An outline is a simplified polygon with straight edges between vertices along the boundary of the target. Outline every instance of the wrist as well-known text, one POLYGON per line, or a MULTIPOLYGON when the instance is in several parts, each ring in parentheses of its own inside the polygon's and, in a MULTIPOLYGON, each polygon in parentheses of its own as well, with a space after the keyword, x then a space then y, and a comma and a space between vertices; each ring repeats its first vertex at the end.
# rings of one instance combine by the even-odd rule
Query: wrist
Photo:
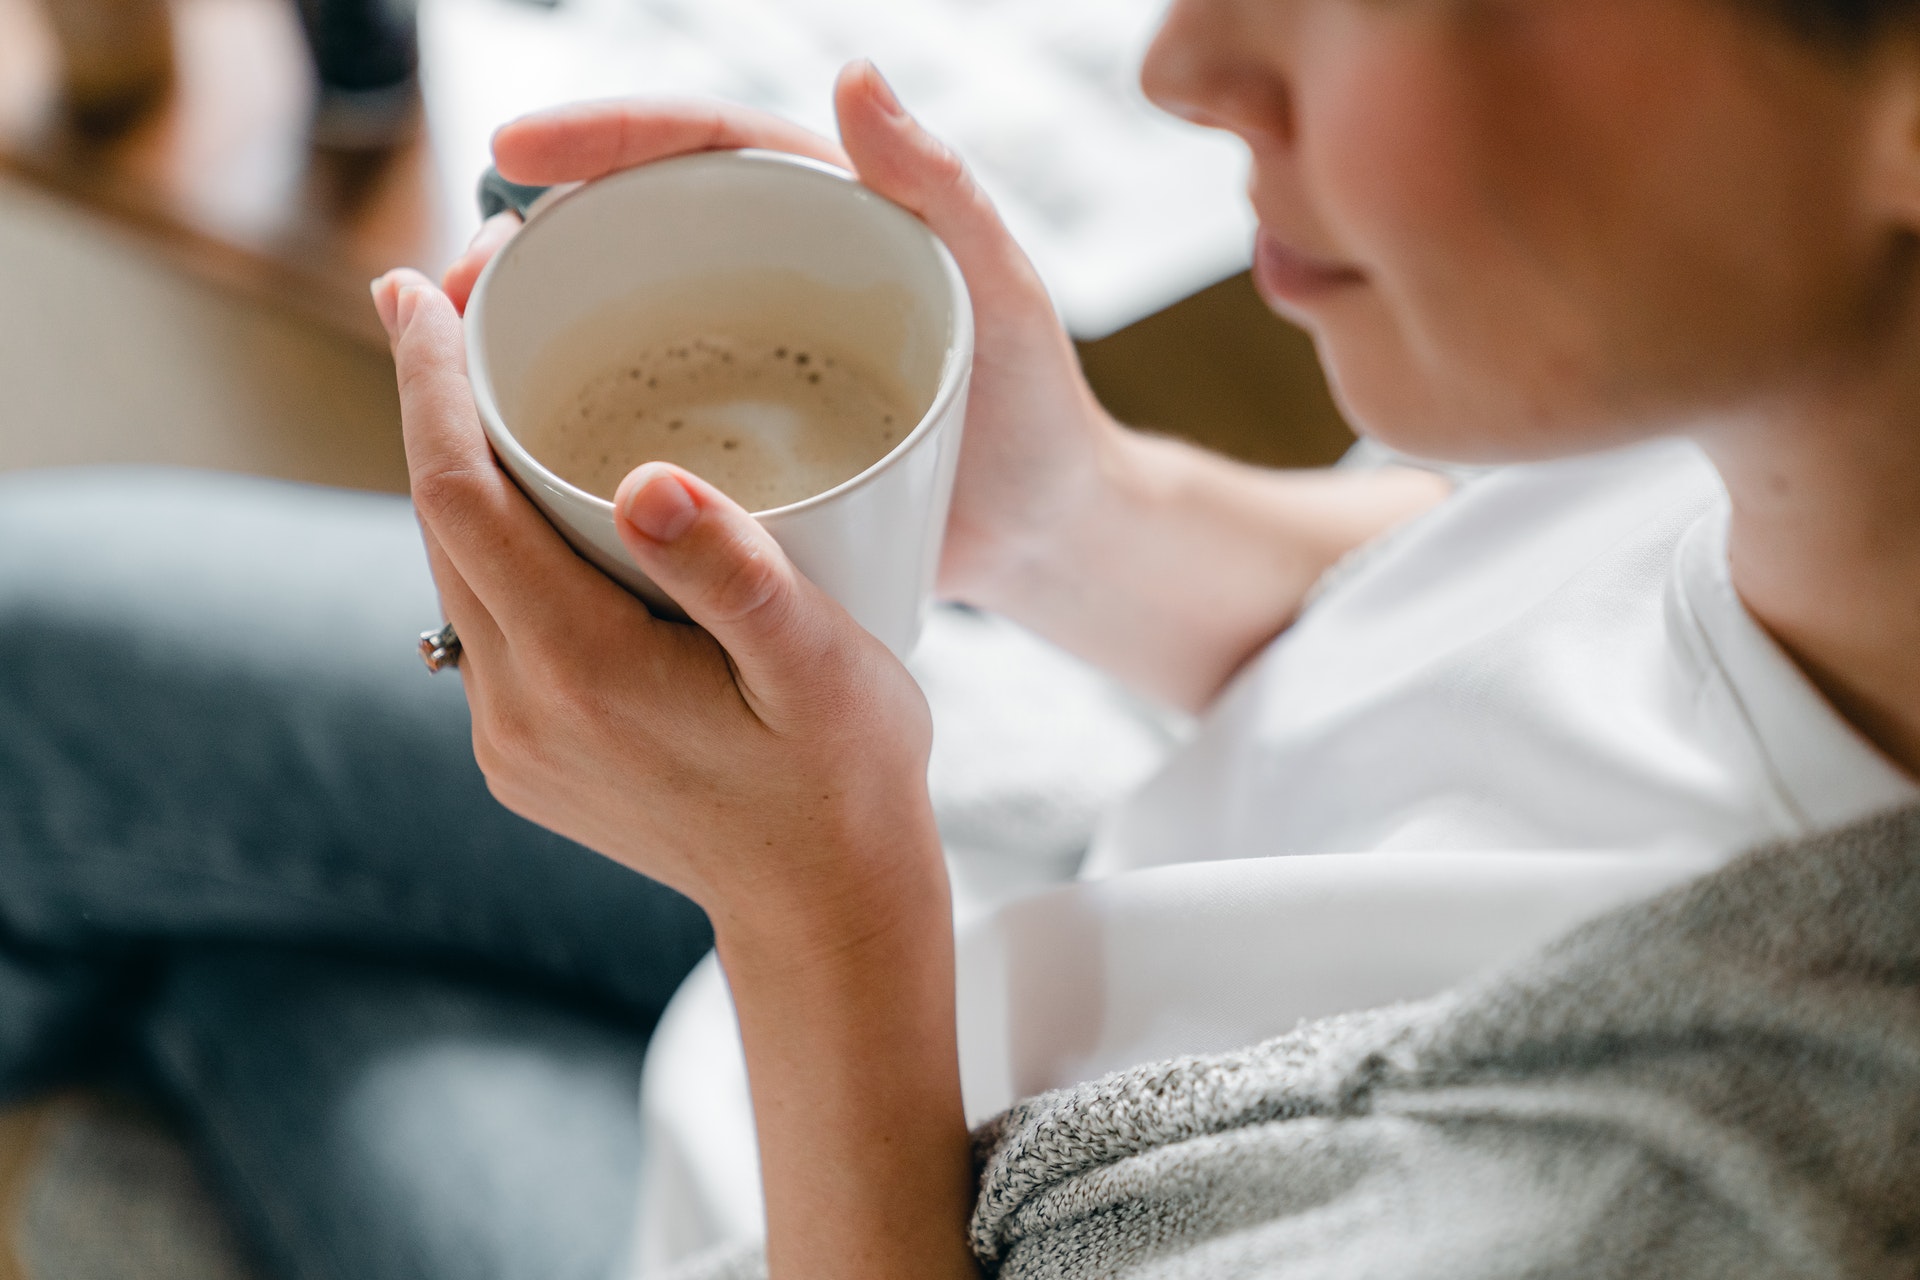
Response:
POLYGON ((951 897, 942 850, 929 805, 906 820, 836 839, 832 851, 808 860, 809 870, 774 884, 760 879, 706 907, 714 929, 716 950, 731 977, 766 974, 787 982, 801 969, 811 972, 865 964, 867 957, 897 949, 903 937, 951 929, 951 897))
POLYGON ((894 899, 858 916, 828 920, 816 917, 800 928, 715 927, 715 950, 742 1020, 784 1019, 788 1010, 803 1009, 826 1021, 838 1021, 832 1010, 848 1014, 852 1022, 898 1002, 885 994, 898 987, 951 1001, 953 951, 951 906, 943 892, 936 901, 931 894, 917 900, 894 899))
POLYGON ((1043 501, 1033 503, 1035 514, 1016 532, 1005 536, 990 573, 981 574, 963 596, 966 602, 1022 622, 1083 591, 1115 529, 1124 525, 1151 486, 1152 456, 1165 442, 1126 427, 1102 412, 1092 419, 1078 465, 1059 475, 1043 501))
POLYGON ((917 875, 867 885, 840 901, 852 914, 751 915, 716 922, 716 948, 733 997, 752 1095, 765 1192, 769 1272, 778 1275, 843 1276, 971 1275, 972 1261, 964 1240, 974 1187, 956 1044, 952 927, 944 877, 917 875))

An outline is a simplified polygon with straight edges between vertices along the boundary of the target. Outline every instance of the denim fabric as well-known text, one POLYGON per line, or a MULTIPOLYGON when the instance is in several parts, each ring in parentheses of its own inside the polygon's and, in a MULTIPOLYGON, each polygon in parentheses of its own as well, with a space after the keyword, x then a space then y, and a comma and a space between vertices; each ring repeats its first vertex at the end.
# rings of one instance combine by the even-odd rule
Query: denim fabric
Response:
POLYGON ((547 993, 472 982, 457 974, 278 947, 185 947, 172 958, 143 1025, 157 1070, 175 1096, 190 1099, 215 1182, 240 1213, 243 1232, 266 1247, 274 1273, 301 1280, 347 1277, 608 1278, 627 1245, 636 1188, 639 1076, 645 1044, 644 1027, 566 1007, 547 993))
POLYGON ((441 620, 405 501, 188 472, 128 469, 0 476, 0 1091, 19 1091, 79 1065, 105 1031, 131 1032, 191 1123, 273 1270, 287 1277, 597 1277, 618 1253, 633 1175, 634 1082, 656 1014, 711 941, 705 917, 683 898, 511 815, 492 800, 473 762, 458 676, 428 677, 412 648, 415 634, 441 620))

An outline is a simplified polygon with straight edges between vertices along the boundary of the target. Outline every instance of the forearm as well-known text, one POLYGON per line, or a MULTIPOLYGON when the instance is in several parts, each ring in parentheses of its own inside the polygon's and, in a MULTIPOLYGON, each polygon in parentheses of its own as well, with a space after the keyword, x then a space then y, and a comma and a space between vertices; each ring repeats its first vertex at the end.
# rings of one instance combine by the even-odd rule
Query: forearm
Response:
POLYGON ((978 604, 1010 617, 1149 695, 1190 710, 1203 709, 1243 664, 1294 619, 1313 584, 1338 559, 1386 530, 1437 503, 1450 488, 1442 477, 1407 468, 1276 471, 1247 466, 1180 442, 1117 428, 1104 439, 1096 469, 1060 519, 1007 564, 978 604))
MULTIPOLYGON (((716 921, 719 954, 733 992, 749 1071, 766 1197, 769 1268, 774 1280, 939 1280, 977 1276, 964 1233, 973 1198, 971 1154, 961 1101, 955 1031, 951 908, 935 842, 908 866, 932 867, 874 894, 869 908, 846 912, 843 926, 819 918, 790 930, 716 921)), ((923 839, 934 842, 930 818, 923 839)))

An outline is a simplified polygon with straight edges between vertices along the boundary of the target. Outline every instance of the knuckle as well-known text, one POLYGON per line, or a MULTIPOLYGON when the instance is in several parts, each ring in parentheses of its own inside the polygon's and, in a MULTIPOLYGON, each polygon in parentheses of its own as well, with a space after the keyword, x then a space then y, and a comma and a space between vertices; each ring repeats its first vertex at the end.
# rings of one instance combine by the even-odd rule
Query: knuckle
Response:
POLYGON ((522 780, 538 766, 540 754, 533 728, 534 720, 517 707, 495 704, 484 716, 475 718, 475 758, 489 779, 522 780))
POLYGON ((927 176, 930 191, 938 197, 950 201, 971 202, 976 189, 971 172, 963 159, 952 148, 935 139, 932 146, 927 176))
POLYGON ((437 321, 434 301, 423 295, 433 292, 421 287, 415 291, 416 301, 414 316, 400 336, 395 352, 397 381, 403 395, 436 387, 457 371, 454 351, 437 321))
POLYGON ((574 651, 570 648, 554 653, 554 660, 547 664, 543 680, 544 723, 576 731, 603 718, 604 672, 585 662, 574 660, 574 651))
POLYGON ((436 386, 439 370, 428 362, 416 356, 397 361, 396 372, 398 393, 403 404, 415 403, 425 398, 436 386))
POLYGON ((779 609, 781 602, 790 596, 787 566, 758 545, 743 547, 713 586, 710 596, 710 608, 716 619, 724 623, 737 623, 756 615, 769 616, 779 609))
POLYGON ((534 705, 528 710, 529 719, 550 727, 568 726, 598 710, 607 690, 607 669, 598 656, 620 645, 617 634, 592 622, 575 619, 565 626, 531 626, 520 631, 515 639, 516 665, 523 697, 534 705))
POLYGON ((443 464, 429 467, 413 478, 412 493, 414 504, 420 515, 431 524, 463 519, 482 500, 479 478, 468 468, 459 465, 443 464))
POLYGON ((996 208, 983 187, 979 184, 965 160, 945 144, 936 142, 934 156, 926 176, 927 192, 923 200, 928 209, 942 211, 948 218, 957 218, 976 229, 994 228, 1004 241, 1003 250, 1012 245, 996 208))

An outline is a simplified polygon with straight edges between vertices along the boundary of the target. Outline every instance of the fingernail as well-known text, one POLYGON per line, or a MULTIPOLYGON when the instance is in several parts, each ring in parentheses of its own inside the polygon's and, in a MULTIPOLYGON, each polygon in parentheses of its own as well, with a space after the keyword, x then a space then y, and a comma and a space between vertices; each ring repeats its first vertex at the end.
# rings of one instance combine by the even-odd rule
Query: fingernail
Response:
POLYGON ((379 318, 390 339, 396 334, 396 299, 389 275, 383 275, 374 279, 370 284, 370 292, 379 318))
POLYGON ((502 211, 483 221, 470 240, 463 254, 471 252, 491 235, 497 232, 501 223, 508 220, 518 224, 519 216, 509 211, 502 211))
POLYGON ((888 114, 897 118, 905 118, 907 114, 890 84, 874 63, 869 60, 865 65, 872 83, 875 102, 888 114))
POLYGON ((404 334, 410 324, 424 290, 420 285, 408 284, 399 289, 395 309, 395 322, 394 331, 395 335, 404 334))
POLYGON ((671 469, 654 463, 638 468, 623 484, 617 501, 622 516, 642 534, 658 543, 671 543, 683 535, 698 516, 698 508, 691 494, 671 469))

